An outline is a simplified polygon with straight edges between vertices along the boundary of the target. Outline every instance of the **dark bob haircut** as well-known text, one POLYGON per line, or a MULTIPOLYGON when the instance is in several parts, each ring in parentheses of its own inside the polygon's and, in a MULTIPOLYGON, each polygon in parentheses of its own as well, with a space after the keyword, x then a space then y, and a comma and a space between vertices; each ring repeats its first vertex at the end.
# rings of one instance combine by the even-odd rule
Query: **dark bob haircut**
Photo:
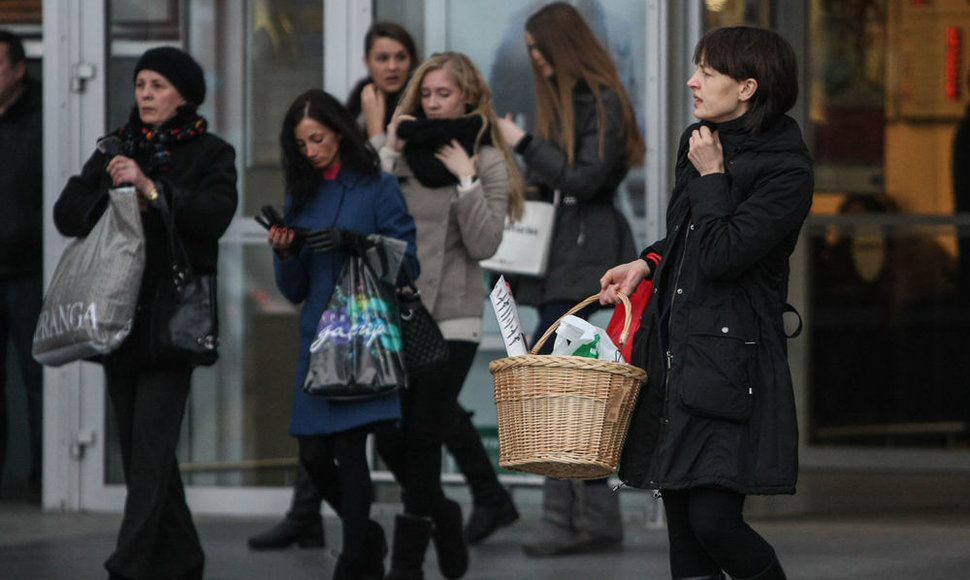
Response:
POLYGON ((315 192, 322 181, 322 172, 312 166, 306 156, 301 153, 294 134, 298 124, 305 118, 314 120, 338 134, 340 138, 339 152, 341 165, 352 169, 361 174, 376 176, 380 171, 379 157, 365 137, 346 108, 330 94, 318 89, 311 89, 300 95, 290 106, 284 118, 279 138, 281 149, 281 160, 287 194, 293 197, 292 211, 298 211, 315 192))
POLYGON ((697 44, 693 58, 695 64, 703 63, 717 71, 739 81, 751 78, 757 82, 757 90, 751 100, 747 115, 746 127, 755 131, 763 130, 793 107, 798 97, 798 75, 797 64, 793 48, 784 38, 770 30, 743 26, 719 28, 706 33, 697 44))

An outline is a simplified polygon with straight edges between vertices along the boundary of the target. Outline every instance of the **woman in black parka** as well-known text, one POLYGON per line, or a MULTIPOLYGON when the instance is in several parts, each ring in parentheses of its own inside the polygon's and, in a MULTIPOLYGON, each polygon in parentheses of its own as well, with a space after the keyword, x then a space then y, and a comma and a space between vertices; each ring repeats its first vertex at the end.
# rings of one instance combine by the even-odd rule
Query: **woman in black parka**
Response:
POLYGON ((621 457, 621 479, 631 486, 661 490, 667 517, 673 578, 722 579, 724 571, 732 578, 785 579, 773 548, 743 521, 742 510, 746 494, 794 493, 797 473, 797 418, 782 321, 789 275, 788 260, 810 208, 813 190, 812 163, 796 122, 785 114, 798 98, 797 67, 792 47, 776 33, 751 27, 719 28, 704 35, 694 52, 697 70, 687 83, 693 94, 695 116, 702 121, 683 132, 677 157, 676 180, 667 215, 667 237, 647 247, 635 261, 609 269, 602 279, 602 303, 616 303, 615 290, 631 292, 642 279, 653 277, 654 293, 634 340, 633 363, 648 370, 648 381, 641 393, 621 457))
POLYGON ((79 174, 70 178, 54 207, 54 223, 62 235, 81 238, 89 233, 107 208, 109 188, 127 184, 136 188, 145 239, 146 264, 131 332, 117 350, 103 357, 107 391, 116 417, 127 493, 116 549, 105 564, 111 579, 202 579, 205 557, 186 500, 175 453, 189 392, 193 367, 188 361, 172 357, 161 360, 151 347, 150 316, 162 284, 171 284, 172 260, 169 238, 159 209, 164 204, 172 213, 174 226, 195 273, 216 272, 219 239, 231 222, 237 203, 234 147, 207 131, 206 120, 196 112, 207 92, 203 71, 191 56, 175 47, 157 47, 144 52, 134 70, 134 93, 136 104, 126 125, 116 132, 121 151, 113 157, 96 150, 79 174))

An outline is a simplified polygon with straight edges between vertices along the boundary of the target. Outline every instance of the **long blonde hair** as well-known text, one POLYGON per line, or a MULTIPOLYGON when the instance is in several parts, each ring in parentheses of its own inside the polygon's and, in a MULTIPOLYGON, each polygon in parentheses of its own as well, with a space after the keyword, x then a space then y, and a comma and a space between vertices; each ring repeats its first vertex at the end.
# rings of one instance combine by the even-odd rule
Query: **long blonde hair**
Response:
POLYGON ((444 70, 460 90, 468 109, 466 116, 479 116, 483 122, 482 129, 476 138, 473 155, 478 153, 480 144, 486 130, 488 130, 492 146, 500 150, 505 160, 509 176, 508 207, 508 216, 515 221, 521 217, 524 205, 524 182, 511 151, 499 131, 493 107, 491 90, 482 73, 466 55, 456 52, 442 52, 433 54, 414 72, 403 93, 400 102, 401 113, 414 115, 422 111, 420 92, 423 79, 428 72, 436 70, 444 70))
POLYGON ((532 37, 543 57, 553 68, 554 78, 547 78, 533 65, 537 102, 536 131, 539 137, 558 143, 564 150, 570 163, 575 163, 575 117, 573 94, 576 85, 583 81, 594 95, 599 126, 599 152, 603 155, 606 125, 601 92, 604 87, 614 91, 621 100, 623 108, 623 129, 625 133, 627 161, 630 166, 642 164, 646 147, 636 121, 636 117, 629 97, 621 82, 614 62, 577 10, 564 2, 556 2, 545 6, 530 16, 524 28, 532 37))

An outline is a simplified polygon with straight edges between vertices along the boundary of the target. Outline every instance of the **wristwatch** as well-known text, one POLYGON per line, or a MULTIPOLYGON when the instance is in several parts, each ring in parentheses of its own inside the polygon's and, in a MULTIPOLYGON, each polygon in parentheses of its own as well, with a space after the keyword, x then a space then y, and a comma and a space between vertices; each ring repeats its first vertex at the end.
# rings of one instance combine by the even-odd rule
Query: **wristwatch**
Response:
POLYGON ((470 176, 465 176, 461 178, 459 184, 462 189, 466 189, 470 188, 477 178, 477 175, 474 174, 470 176))

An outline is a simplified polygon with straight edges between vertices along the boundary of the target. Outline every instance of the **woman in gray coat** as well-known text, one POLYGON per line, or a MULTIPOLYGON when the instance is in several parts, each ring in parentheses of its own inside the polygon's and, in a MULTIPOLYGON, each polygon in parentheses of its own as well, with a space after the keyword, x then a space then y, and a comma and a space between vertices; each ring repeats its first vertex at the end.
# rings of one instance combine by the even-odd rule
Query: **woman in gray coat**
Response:
MULTIPOLYGON (((528 184, 546 200, 553 201, 555 190, 561 193, 547 274, 542 278, 520 278, 514 287, 518 303, 538 306, 540 319, 533 337, 538 338, 571 307, 599 290, 598 280, 604 269, 636 252, 627 220, 613 205, 615 193, 631 166, 640 164, 646 149, 629 98, 620 81, 614 62, 576 9, 562 2, 547 5, 527 19, 525 37, 533 65, 537 99, 537 136, 527 134, 507 117, 498 121, 504 138, 521 156, 528 169, 528 184)), ((614 548, 622 542, 622 526, 617 495, 608 488, 606 479, 585 482, 545 479, 543 513, 540 523, 522 545, 527 554, 541 556, 614 548)), ((551 350, 552 341, 548 341, 544 352, 551 350)), ((586 317, 594 307, 579 314, 586 317)))
POLYGON ((735 579, 780 580, 786 578, 772 547, 744 521, 742 511, 747 494, 794 493, 797 470, 797 431, 793 390, 787 359, 782 316, 787 304, 788 262, 811 204, 813 189, 812 163, 796 122, 786 115, 798 95, 796 58, 790 45, 774 32, 746 27, 716 29, 701 38, 693 56, 698 68, 687 84, 694 96, 694 114, 702 123, 691 125, 681 137, 674 188, 667 213, 667 237, 645 248, 639 259, 610 269, 602 278, 601 302, 615 303, 615 290, 631 291, 642 279, 652 277, 654 293, 633 343, 633 363, 646 368, 649 377, 637 403, 621 460, 621 479, 632 486, 661 490, 667 517, 672 577, 722 580, 725 572, 735 579))

